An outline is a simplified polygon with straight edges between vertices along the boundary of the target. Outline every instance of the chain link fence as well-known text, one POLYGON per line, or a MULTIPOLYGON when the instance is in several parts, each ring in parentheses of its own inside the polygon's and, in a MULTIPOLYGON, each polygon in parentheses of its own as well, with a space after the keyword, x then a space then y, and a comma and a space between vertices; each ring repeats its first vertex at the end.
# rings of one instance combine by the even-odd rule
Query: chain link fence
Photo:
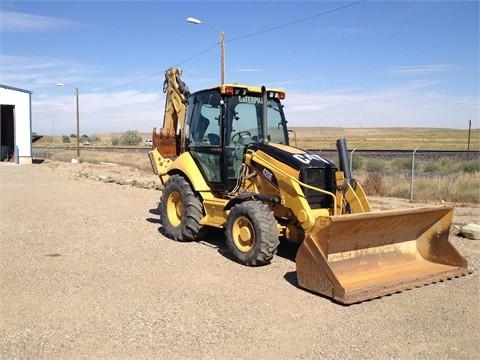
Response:
MULTIPOLYGON (((416 202, 430 201, 460 203, 480 203, 480 151, 427 151, 419 149, 415 150, 394 150, 390 151, 353 149, 349 151, 349 161, 353 177, 360 182, 369 196, 380 196, 404 198, 416 202)), ((82 161, 97 163, 107 161, 122 164, 149 171, 150 165, 144 149, 124 149, 119 151, 101 152, 82 151, 82 161)), ((73 149, 63 149, 33 148, 33 158, 51 159, 69 161, 76 156, 73 149)), ((336 150, 308 150, 315 153, 338 164, 338 158, 336 150)))
MULTIPOLYGON (((359 180, 368 195, 398 197, 420 202, 425 201, 439 201, 461 203, 478 203, 480 199, 479 193, 480 185, 480 151, 426 151, 417 149, 411 150, 399 150, 391 151, 354 149, 349 152, 349 161, 353 177, 359 180)), ((334 162, 338 165, 338 158, 335 151, 310 150, 334 162)))

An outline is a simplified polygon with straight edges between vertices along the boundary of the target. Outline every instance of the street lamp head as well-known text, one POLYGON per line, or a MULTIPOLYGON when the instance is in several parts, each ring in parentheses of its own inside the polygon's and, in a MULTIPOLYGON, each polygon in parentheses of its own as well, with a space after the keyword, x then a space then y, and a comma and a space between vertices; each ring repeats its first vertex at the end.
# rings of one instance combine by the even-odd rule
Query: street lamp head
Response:
POLYGON ((189 23, 194 24, 204 24, 220 32, 220 41, 219 41, 221 52, 221 80, 220 84, 222 85, 224 84, 225 76, 225 36, 224 31, 215 25, 209 22, 204 21, 204 22, 196 18, 190 17, 189 17, 185 20, 189 23))
POLYGON ((200 24, 202 23, 201 20, 191 17, 189 17, 185 20, 187 20, 187 22, 194 24, 200 24))

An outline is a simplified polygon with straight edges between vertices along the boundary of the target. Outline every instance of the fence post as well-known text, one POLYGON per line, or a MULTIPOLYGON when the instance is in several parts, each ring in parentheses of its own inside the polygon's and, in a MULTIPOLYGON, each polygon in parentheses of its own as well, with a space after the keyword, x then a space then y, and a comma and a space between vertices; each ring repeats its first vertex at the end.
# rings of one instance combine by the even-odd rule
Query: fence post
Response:
POLYGON ((470 145, 471 129, 471 120, 469 120, 468 136, 467 151, 467 167, 469 162, 470 149, 470 145))
POLYGON ((353 156, 354 152, 358 149, 356 148, 355 148, 351 151, 350 156, 350 170, 351 174, 353 170, 353 156))
POLYGON ((410 202, 413 202, 414 198, 413 194, 414 192, 414 174, 415 158, 415 154, 418 149, 418 147, 416 147, 413 152, 412 155, 412 160, 411 177, 410 196, 410 202))

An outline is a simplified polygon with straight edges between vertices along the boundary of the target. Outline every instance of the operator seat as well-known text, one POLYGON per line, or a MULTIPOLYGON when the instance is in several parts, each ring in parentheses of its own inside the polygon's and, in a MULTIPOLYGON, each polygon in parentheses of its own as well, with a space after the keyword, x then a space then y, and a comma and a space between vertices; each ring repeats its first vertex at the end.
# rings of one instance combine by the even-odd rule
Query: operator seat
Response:
POLYGON ((218 135, 214 133, 209 133, 207 136, 211 145, 216 145, 214 146, 220 145, 220 139, 219 135, 218 135))
POLYGON ((196 124, 195 128, 193 129, 192 130, 192 137, 195 143, 202 143, 204 138, 205 132, 208 127, 210 123, 209 119, 200 114, 199 120, 196 124))

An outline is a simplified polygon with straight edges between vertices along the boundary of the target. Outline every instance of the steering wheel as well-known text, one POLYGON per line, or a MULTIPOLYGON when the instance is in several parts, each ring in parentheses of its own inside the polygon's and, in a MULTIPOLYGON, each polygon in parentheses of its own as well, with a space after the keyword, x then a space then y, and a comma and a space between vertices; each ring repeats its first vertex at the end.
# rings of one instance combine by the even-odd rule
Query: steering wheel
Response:
POLYGON ((249 139, 253 138, 252 137, 251 133, 248 131, 240 131, 232 135, 231 140, 234 143, 239 142, 243 134, 244 135, 248 135, 249 139), (237 141, 233 140, 237 137, 238 137, 238 139, 237 141))

